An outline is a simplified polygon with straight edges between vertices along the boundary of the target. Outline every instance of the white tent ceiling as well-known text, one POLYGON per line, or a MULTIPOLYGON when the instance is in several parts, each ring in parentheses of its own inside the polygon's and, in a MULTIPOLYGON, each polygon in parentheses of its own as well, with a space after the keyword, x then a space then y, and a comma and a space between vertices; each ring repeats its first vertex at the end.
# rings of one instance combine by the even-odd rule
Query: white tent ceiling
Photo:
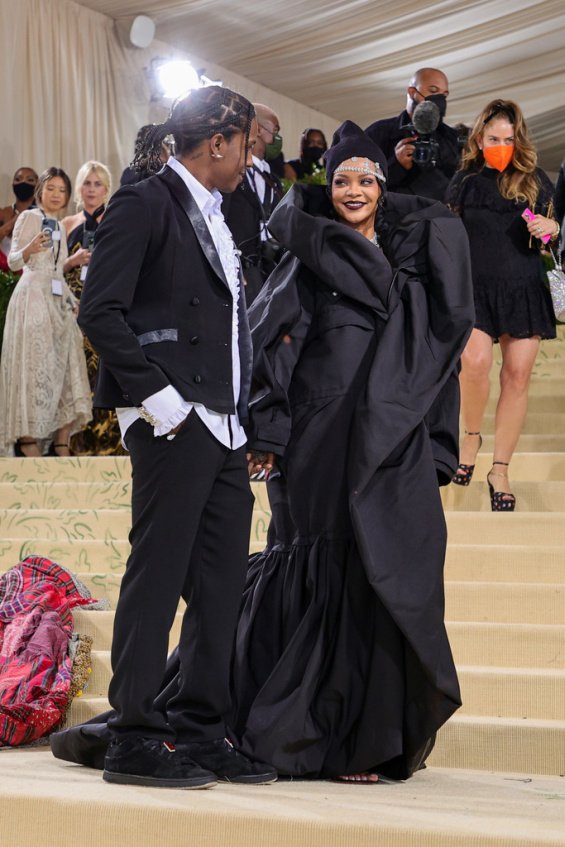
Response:
POLYGON ((376 119, 400 113, 405 103, 404 93, 410 76, 417 67, 434 66, 446 71, 450 85, 448 121, 470 123, 490 98, 500 96, 518 100, 525 113, 546 169, 556 171, 565 153, 565 0, 442 0, 433 3, 405 0, 235 0, 77 0, 81 4, 118 20, 134 14, 147 14, 156 21, 156 38, 210 63, 214 63, 339 120, 350 118, 364 126, 376 119))

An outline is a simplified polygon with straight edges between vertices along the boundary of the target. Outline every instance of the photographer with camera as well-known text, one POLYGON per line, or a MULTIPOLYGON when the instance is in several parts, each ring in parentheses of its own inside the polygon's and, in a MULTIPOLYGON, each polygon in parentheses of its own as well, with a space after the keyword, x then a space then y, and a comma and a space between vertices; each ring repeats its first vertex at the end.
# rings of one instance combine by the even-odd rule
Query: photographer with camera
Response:
POLYGON ((367 128, 366 132, 382 149, 387 158, 389 178, 388 185, 390 190, 399 193, 418 195, 437 200, 443 200, 450 180, 458 166, 464 139, 460 139, 457 130, 444 123, 449 92, 447 76, 441 71, 433 68, 423 68, 416 71, 407 89, 406 109, 400 116, 376 121, 367 128))
POLYGON ((267 278, 278 262, 282 252, 277 242, 271 237, 265 224, 282 196, 282 187, 279 179, 271 171, 269 160, 276 159, 282 148, 279 119, 275 112, 264 104, 254 103, 258 124, 257 140, 253 153, 253 166, 247 169, 246 178, 234 193, 223 196, 222 211, 235 243, 241 254, 245 284, 246 303, 249 308, 267 278))

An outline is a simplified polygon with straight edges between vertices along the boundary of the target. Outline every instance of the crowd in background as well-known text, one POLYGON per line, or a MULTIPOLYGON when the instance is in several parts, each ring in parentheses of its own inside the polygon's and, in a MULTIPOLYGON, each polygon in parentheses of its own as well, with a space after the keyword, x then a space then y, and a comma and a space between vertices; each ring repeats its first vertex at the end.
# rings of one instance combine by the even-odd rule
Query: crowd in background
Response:
MULTIPOLYGON (((464 221, 470 243, 475 289, 476 327, 462 358, 461 389, 465 432, 461 447, 461 462, 453 481, 464 486, 470 482, 482 440, 481 425, 489 392, 489 374, 493 357, 493 343, 499 342, 502 351, 501 390, 496 412, 494 464, 489 476, 493 509, 514 509, 515 500, 509 487, 507 470, 519 437, 527 409, 528 383, 541 339, 555 337, 555 319, 543 277, 540 251, 548 241, 558 248, 559 231, 565 210, 565 172, 562 166, 556 188, 538 165, 519 105, 505 100, 490 101, 471 127, 451 127, 445 120, 449 93, 446 75, 433 67, 417 70, 406 91, 406 107, 400 115, 371 124, 365 132, 383 151, 388 167, 387 190, 443 201, 464 221), (520 216, 527 207, 533 212, 529 223, 520 216)), ((72 187, 66 172, 53 166, 39 176, 32 167, 20 166, 12 180, 14 200, 0 210, 0 269, 22 273, 8 305, 1 358, 0 406, 0 450, 22 456, 120 453, 123 449, 113 412, 93 412, 90 399, 96 377, 97 354, 78 330, 76 316, 96 232, 113 190, 109 169, 102 162, 88 161, 79 169, 74 186, 75 213, 68 214, 72 187)), ((222 210, 241 258, 246 284, 246 299, 249 307, 282 256, 282 250, 267 228, 267 221, 292 182, 324 183, 327 142, 322 130, 306 127, 301 136, 299 157, 285 162, 279 116, 265 104, 256 104, 258 134, 252 164, 240 189, 224 197, 222 210)), ((135 164, 124 169, 120 185, 131 184, 155 174, 155 166, 140 155, 153 128, 150 124, 139 129, 135 145, 135 164)), ((159 168, 175 153, 172 137, 162 142, 159 168)))

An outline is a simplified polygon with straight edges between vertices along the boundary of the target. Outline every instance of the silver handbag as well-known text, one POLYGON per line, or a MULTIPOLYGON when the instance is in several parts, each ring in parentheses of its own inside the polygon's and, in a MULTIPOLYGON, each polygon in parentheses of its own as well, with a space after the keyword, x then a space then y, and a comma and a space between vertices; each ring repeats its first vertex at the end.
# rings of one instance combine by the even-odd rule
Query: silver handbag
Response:
POLYGON ((553 307, 556 319, 561 322, 565 322, 565 272, 558 262, 552 249, 550 247, 550 251, 555 267, 547 272, 547 276, 549 284, 553 307))

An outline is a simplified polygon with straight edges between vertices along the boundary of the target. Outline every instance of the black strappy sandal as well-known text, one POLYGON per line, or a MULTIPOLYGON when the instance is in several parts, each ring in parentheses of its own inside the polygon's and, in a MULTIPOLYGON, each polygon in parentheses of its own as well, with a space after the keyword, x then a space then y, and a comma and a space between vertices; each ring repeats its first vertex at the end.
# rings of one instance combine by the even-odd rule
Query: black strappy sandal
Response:
MULTIPOLYGON (((514 495, 508 492, 496 491, 490 480, 490 476, 498 476, 508 479, 507 474, 494 472, 491 470, 487 476, 487 481, 490 493, 491 509, 493 512, 504 511, 515 511, 516 499, 514 495)), ((493 461, 492 465, 502 465, 508 467, 509 463, 497 461, 493 461)))
MULTIPOLYGON (((451 481, 457 485, 468 486, 471 482, 475 467, 475 464, 469 465, 460 463, 451 481)), ((482 446, 482 437, 480 432, 469 432, 465 430, 465 435, 473 436, 478 435, 479 437, 479 445, 477 449, 477 454, 482 446)))

